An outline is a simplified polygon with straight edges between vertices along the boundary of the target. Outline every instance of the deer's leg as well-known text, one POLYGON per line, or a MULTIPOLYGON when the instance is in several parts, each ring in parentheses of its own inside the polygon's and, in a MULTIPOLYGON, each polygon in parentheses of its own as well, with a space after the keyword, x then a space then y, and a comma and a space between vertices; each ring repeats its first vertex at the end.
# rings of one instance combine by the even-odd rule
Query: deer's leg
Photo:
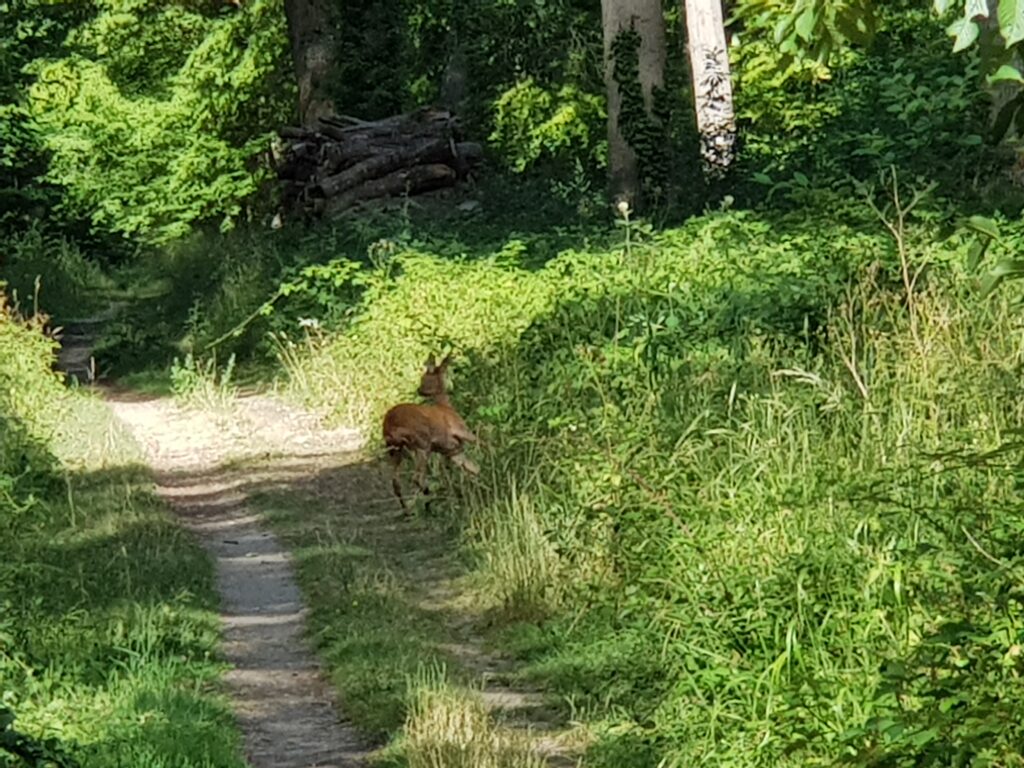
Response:
POLYGON ((424 496, 429 496, 430 492, 426 480, 426 476, 430 455, 430 451, 417 451, 415 458, 415 472, 414 476, 416 484, 424 496))
POLYGON ((402 494, 400 479, 400 470, 402 462, 404 458, 404 452, 402 448, 395 446, 389 446, 388 449, 389 460, 392 466, 392 487, 394 492, 400 503, 402 510, 407 512, 408 508, 402 494))

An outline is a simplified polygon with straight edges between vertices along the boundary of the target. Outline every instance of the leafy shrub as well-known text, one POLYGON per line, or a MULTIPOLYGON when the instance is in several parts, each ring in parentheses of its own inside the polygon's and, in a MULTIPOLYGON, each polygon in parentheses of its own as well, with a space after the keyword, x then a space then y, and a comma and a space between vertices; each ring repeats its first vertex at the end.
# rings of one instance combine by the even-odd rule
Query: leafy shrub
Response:
POLYGON ((965 183, 980 192, 997 168, 997 153, 981 147, 988 132, 987 120, 988 102, 976 57, 952 56, 944 25, 927 7, 903 4, 878 4, 878 28, 870 45, 835 52, 825 63, 797 58, 781 51, 774 37, 780 11, 789 12, 785 4, 752 0, 740 3, 737 14, 744 24, 736 63, 736 108, 744 143, 742 162, 748 172, 763 172, 774 183, 789 179, 796 171, 823 185, 852 175, 860 179, 894 163, 908 175, 920 175, 945 182, 965 194, 965 183))
POLYGON ((11 307, 0 291, 0 476, 47 478, 54 466, 49 444, 64 393, 59 377, 51 368, 57 343, 43 334, 44 320, 40 317, 25 321, 11 307))
POLYGON ((5 257, 0 272, 0 278, 6 282, 9 293, 15 297, 23 310, 38 310, 59 318, 82 317, 101 307, 112 289, 112 282, 97 264, 86 256, 78 246, 66 237, 48 233, 37 223, 8 238, 5 257))
POLYGON ((531 80, 525 80, 508 89, 494 101, 494 128, 490 136, 490 141, 515 171, 521 172, 543 158, 551 160, 579 159, 594 168, 604 168, 606 150, 605 117, 602 99, 598 95, 584 93, 572 86, 564 86, 556 93, 543 89, 531 80))
POLYGON ((294 89, 287 77, 285 20, 280 0, 255 0, 230 9, 200 11, 197 6, 113 1, 99 4, 98 14, 69 33, 66 56, 33 63, 36 79, 29 92, 29 105, 50 159, 46 179, 66 189, 62 205, 68 212, 87 216, 100 228, 156 242, 166 241, 186 233, 193 222, 220 217, 226 225, 241 216, 244 202, 255 194, 262 176, 248 165, 251 159, 267 147, 269 130, 289 113, 294 89))

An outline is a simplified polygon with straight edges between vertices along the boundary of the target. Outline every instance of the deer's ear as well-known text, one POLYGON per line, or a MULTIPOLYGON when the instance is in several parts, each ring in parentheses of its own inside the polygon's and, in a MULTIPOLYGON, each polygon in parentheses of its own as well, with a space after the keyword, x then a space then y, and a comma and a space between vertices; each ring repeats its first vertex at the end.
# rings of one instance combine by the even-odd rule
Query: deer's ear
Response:
POLYGON ((451 361, 451 355, 450 353, 445 356, 441 362, 437 367, 443 372, 446 371, 448 366, 451 361))
POLYGON ((435 357, 432 352, 428 357, 424 364, 427 372, 432 372, 436 367, 435 357))

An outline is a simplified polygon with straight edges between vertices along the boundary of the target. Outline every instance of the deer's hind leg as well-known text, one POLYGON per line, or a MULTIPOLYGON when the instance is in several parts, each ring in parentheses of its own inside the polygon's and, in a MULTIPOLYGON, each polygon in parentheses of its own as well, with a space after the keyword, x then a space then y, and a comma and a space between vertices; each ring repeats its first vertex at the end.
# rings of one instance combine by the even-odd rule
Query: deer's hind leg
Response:
POLYGON ((388 446, 388 457, 392 467, 392 489, 399 501, 403 511, 408 513, 408 507, 402 493, 400 478, 400 473, 401 465, 405 456, 405 452, 403 448, 399 446, 388 446))
POLYGON ((426 476, 429 464, 429 457, 430 455, 428 451, 416 451, 414 456, 415 466, 414 480, 417 486, 424 495, 429 495, 430 491, 426 481, 426 476))
POLYGON ((431 453, 427 450, 417 450, 414 455, 415 465, 414 481, 419 490, 426 499, 425 507, 429 510, 430 500, 430 489, 427 480, 427 475, 431 453))

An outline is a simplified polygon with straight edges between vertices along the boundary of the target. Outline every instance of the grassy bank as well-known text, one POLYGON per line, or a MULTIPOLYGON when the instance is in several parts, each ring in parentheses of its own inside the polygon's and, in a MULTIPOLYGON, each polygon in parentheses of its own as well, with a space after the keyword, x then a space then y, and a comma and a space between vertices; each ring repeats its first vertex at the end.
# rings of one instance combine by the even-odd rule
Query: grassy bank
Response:
MULTIPOLYGON (((218 629, 211 566, 195 543, 172 521, 163 505, 151 493, 151 482, 140 465, 137 449, 99 401, 85 394, 66 392, 49 371, 50 342, 3 310, 0 319, 0 422, 0 608, 0 707, 17 717, 12 727, 24 737, 19 743, 43 750, 47 758, 73 760, 83 766, 117 766, 201 768, 242 766, 238 737, 224 699, 213 690, 222 666, 215 657, 218 629)), ((1 747, 17 740, 9 729, 0 741, 0 765, 22 765, 1 747)))
POLYGON ((983 301, 962 268, 967 240, 951 231, 939 207, 922 209, 895 242, 865 203, 836 199, 827 229, 816 226, 816 214, 715 213, 659 234, 630 226, 619 247, 604 251, 566 251, 537 270, 502 251, 454 264, 423 249, 401 250, 364 280, 370 285, 348 329, 334 337, 311 337, 288 359, 295 394, 374 429, 382 409, 414 389, 418 365, 429 350, 450 345, 458 352, 454 398, 485 440, 483 480, 464 487, 446 513, 460 527, 477 566, 476 598, 494 619, 505 644, 518 650, 536 680, 561 694, 571 716, 587 722, 597 737, 587 765, 687 765, 703 759, 726 765, 946 764, 947 755, 1008 765, 1019 759, 1019 641, 1024 634, 1016 604, 1020 517, 1016 494, 1020 403, 1015 386, 1024 346, 1010 294, 983 301), (901 251, 911 271, 928 268, 909 294, 901 276, 901 251))

